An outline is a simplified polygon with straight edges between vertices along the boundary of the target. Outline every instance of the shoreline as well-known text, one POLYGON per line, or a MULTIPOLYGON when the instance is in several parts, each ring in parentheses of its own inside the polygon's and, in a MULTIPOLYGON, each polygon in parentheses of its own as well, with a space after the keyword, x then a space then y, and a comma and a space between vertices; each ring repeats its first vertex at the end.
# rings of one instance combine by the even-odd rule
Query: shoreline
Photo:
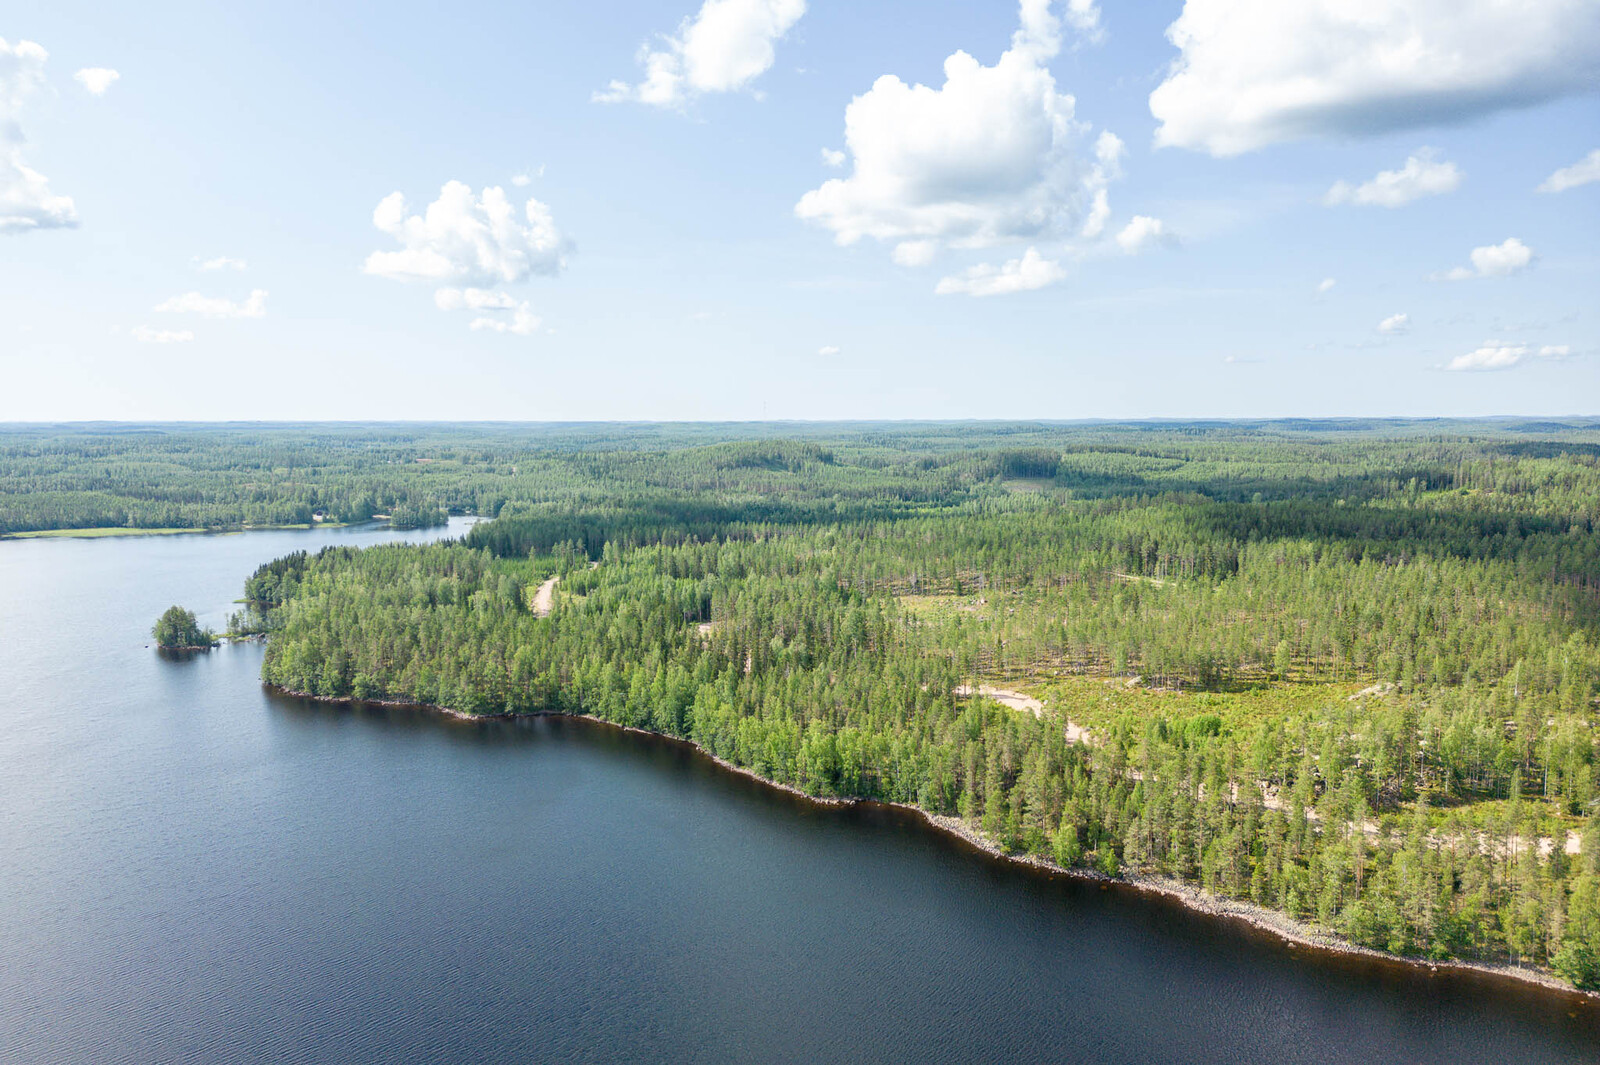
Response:
POLYGON ((344 522, 328 521, 261 525, 243 524, 197 527, 144 528, 136 527, 94 527, 62 529, 28 530, 16 532, 0 533, 0 541, 46 539, 98 539, 149 536, 200 535, 230 535, 257 532, 288 531, 312 531, 322 529, 353 529, 368 526, 406 532, 429 528, 448 528, 440 526, 396 528, 385 519, 374 519, 367 522, 344 522))
POLYGON ((1451 970, 1506 979, 1599 1004, 1600 992, 1575 988, 1544 972, 1509 965, 1456 959, 1432 961, 1360 946, 1287 915, 1246 901, 1208 894, 1196 886, 1173 878, 1128 873, 1113 877, 1091 869, 1064 867, 1043 856, 1008 853, 990 838, 957 818, 934 813, 912 804, 868 799, 813 796, 794 786, 778 782, 713 754, 691 740, 592 716, 551 710, 522 713, 472 714, 442 706, 406 700, 318 696, 265 683, 270 692, 324 704, 422 710, 463 722, 509 721, 525 718, 551 717, 581 720, 611 729, 681 744, 728 772, 823 808, 841 808, 868 804, 907 813, 921 819, 929 828, 955 839, 993 859, 1041 872, 1106 885, 1118 885, 1141 894, 1159 896, 1186 909, 1212 917, 1237 921, 1291 946, 1336 956, 1360 957, 1413 969, 1451 970))

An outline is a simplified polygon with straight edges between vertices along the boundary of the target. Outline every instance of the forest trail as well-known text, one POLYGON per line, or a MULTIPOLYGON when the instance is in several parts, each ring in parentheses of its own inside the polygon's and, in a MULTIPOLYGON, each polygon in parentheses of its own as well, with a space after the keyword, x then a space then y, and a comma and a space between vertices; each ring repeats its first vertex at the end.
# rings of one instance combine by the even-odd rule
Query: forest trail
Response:
POLYGON ((533 601, 533 612, 536 616, 541 618, 549 616, 553 609, 553 600, 555 589, 560 580, 559 574, 550 578, 541 584, 536 591, 533 601))

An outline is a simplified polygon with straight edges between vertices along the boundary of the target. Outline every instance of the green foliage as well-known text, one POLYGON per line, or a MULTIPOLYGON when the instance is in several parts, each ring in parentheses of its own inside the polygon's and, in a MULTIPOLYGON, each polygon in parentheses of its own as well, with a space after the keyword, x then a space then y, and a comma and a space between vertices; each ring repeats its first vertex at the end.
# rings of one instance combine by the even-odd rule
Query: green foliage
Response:
POLYGON ((194 614, 181 606, 174 605, 164 612, 152 628, 152 635, 160 647, 171 649, 190 649, 208 647, 215 643, 215 635, 209 631, 201 629, 194 614))
POLYGON ((1600 468, 1586 428, 1533 440, 1504 426, 1448 435, 1439 427, 1275 427, 879 427, 784 441, 640 439, 519 459, 511 480, 482 495, 499 515, 461 543, 299 553, 261 567, 246 594, 269 613, 265 680, 319 696, 418 700, 472 713, 578 712, 691 740, 717 756, 816 795, 889 799, 964 819, 1008 849, 1111 873, 1157 873, 1292 914, 1377 948, 1422 956, 1513 959, 1593 984, 1600 950, 1599 835, 1591 819, 1580 855, 1565 846, 1600 796, 1596 686, 1600 665, 1600 468), (1020 686, 1049 700, 1038 715, 965 693, 980 683, 1020 686), (550 616, 530 611, 532 589, 552 573, 563 578, 550 616))

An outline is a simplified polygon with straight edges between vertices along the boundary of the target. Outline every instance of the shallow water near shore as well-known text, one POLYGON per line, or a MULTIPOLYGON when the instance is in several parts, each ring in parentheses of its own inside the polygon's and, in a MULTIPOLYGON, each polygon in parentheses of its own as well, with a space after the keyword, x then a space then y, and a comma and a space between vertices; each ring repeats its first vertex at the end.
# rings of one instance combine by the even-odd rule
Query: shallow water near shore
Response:
POLYGON ((443 535, 356 529, 95 540, 0 542, 0 1062, 1056 1061, 1111 1062, 1594 1062, 1600 1059, 1600 1008, 1578 999, 1475 974, 1427 970, 1293 949, 1267 935, 1126 890, 1031 872, 978 854, 905 812, 871 805, 825 809, 724 771, 680 744, 565 718, 461 722, 412 708, 328 707, 263 691, 256 643, 166 660, 149 647, 148 628, 164 607, 181 602, 218 628, 255 565, 295 549, 443 535))

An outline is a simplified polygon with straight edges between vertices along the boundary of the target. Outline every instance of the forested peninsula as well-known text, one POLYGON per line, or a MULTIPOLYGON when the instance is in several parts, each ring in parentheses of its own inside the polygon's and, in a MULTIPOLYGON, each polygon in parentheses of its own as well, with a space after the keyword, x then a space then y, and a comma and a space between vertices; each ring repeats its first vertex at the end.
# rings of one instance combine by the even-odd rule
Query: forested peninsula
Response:
POLYGON ((469 715, 569 712, 684 739, 732 765, 816 797, 907 803, 1010 854, 1113 876, 1155 877, 1265 910, 1355 945, 1411 958, 1505 965, 1600 989, 1600 707, 1600 429, 1593 425, 1256 424, 1179 426, 862 427, 774 439, 615 441, 548 450, 462 542, 301 552, 263 565, 245 589, 269 634, 263 680, 317 698, 416 702, 469 715))

